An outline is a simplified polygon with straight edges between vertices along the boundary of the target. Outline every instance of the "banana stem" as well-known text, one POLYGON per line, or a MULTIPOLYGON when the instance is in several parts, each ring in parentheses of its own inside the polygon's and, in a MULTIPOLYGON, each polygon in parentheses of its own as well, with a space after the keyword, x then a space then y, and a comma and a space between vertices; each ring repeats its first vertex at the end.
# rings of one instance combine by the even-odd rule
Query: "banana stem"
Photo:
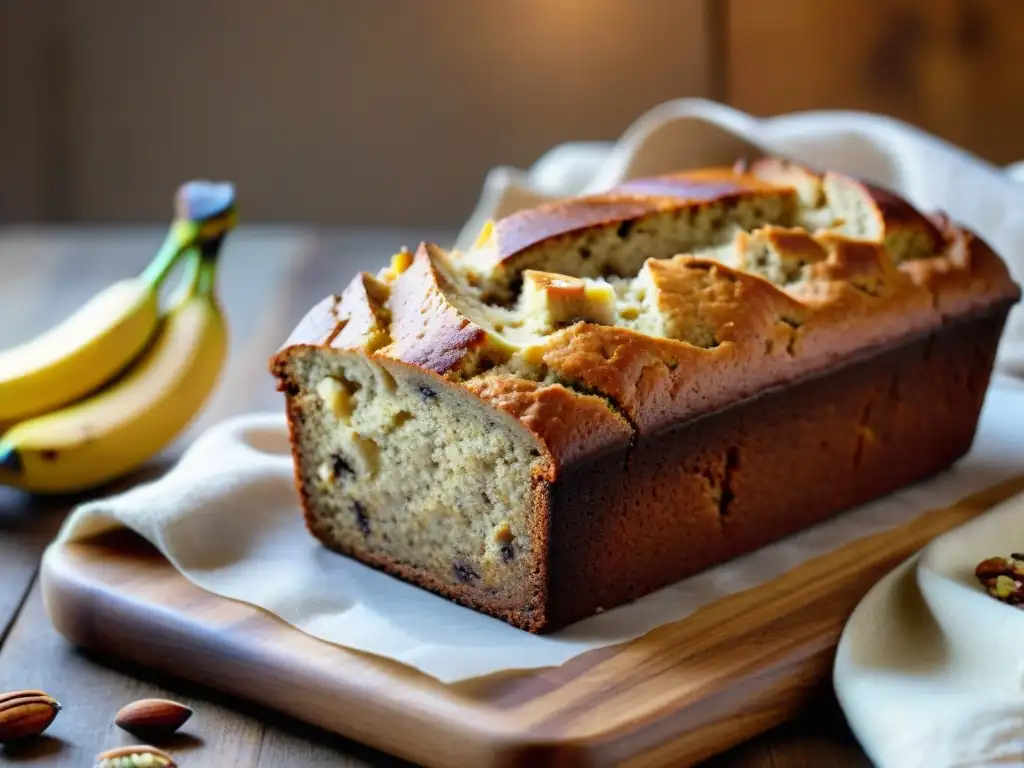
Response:
POLYGON ((172 224, 158 252, 142 274, 142 280, 155 289, 161 285, 185 251, 192 245, 196 236, 196 226, 192 221, 178 220, 172 224))
POLYGON ((194 294, 204 296, 213 296, 216 290, 216 272, 220 253, 224 240, 224 234, 200 245, 201 256, 198 260, 197 271, 192 290, 194 294))
MULTIPOLYGON (((184 253, 199 244, 205 254, 209 251, 214 259, 226 233, 235 227, 237 220, 233 185, 196 181, 181 185, 175 198, 175 217, 157 254, 140 277, 153 289, 158 289, 184 253)), ((210 280, 204 277, 203 287, 210 280)))
POLYGON ((186 249, 186 259, 177 288, 170 298, 171 306, 177 305, 193 297, 199 296, 212 297, 216 292, 216 271, 220 251, 224 238, 224 234, 207 241, 202 242, 186 249))
POLYGON ((216 288, 216 276, 217 260, 205 257, 199 259, 197 278, 194 284, 193 293, 200 296, 211 296, 215 294, 216 288))
POLYGON ((182 296, 189 296, 194 295, 199 281, 199 277, 201 256, 196 248, 190 248, 183 269, 179 284, 182 289, 182 296))

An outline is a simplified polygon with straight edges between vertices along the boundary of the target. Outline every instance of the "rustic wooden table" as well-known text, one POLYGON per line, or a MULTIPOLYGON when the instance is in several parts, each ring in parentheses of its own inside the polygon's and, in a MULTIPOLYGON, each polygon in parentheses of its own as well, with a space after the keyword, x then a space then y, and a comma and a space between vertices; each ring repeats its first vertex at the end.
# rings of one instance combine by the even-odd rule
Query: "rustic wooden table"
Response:
MULTIPOLYGON (((127 702, 150 696, 172 697, 193 706, 198 714, 173 746, 183 765, 272 768, 350 765, 391 766, 407 763, 226 696, 70 647, 50 626, 36 581, 40 556, 70 509, 84 498, 41 499, 0 487, 0 691, 38 687, 57 697, 65 708, 44 738, 17 748, 0 748, 0 764, 88 767, 97 751, 122 743, 121 732, 112 723, 114 713, 127 702)), ((166 466, 190 439, 216 421, 239 412, 280 408, 280 400, 266 371, 266 360, 312 303, 341 288, 358 269, 373 270, 399 246, 416 242, 431 233, 339 231, 243 227, 233 235, 225 251, 219 277, 220 293, 233 332, 229 364, 217 394, 184 436, 146 471, 103 492, 118 490, 166 466)), ((0 349, 25 338, 58 320, 107 283, 142 269, 164 236, 159 228, 127 230, 0 229, 0 349)), ((826 689, 800 720, 745 744, 709 762, 708 766, 870 766, 846 727, 831 692, 826 689)), ((439 243, 451 239, 444 233, 433 233, 439 243)))

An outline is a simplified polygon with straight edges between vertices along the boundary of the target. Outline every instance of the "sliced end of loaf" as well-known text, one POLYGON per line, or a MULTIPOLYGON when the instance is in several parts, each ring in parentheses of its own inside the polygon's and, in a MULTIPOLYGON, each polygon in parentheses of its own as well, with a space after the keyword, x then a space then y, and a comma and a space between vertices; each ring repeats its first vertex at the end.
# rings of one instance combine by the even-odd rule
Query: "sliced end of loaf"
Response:
POLYGON ((404 364, 337 349, 299 345, 287 349, 277 360, 274 368, 287 395, 298 484, 310 531, 329 547, 462 603, 531 631, 543 628, 546 547, 548 457, 536 438, 515 419, 439 377, 404 364))

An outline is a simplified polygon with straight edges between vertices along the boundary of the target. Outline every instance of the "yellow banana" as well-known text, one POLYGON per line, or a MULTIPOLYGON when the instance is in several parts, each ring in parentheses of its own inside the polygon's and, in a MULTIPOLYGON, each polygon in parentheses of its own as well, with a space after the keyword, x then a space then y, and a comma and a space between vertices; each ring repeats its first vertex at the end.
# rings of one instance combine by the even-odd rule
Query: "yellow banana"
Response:
POLYGON ((0 353, 0 421, 15 421, 43 413, 71 402, 98 388, 121 372, 141 351, 151 338, 157 326, 159 313, 158 298, 156 288, 137 278, 117 282, 107 287, 56 326, 32 340, 0 353))
POLYGON ((215 387, 227 356, 228 329, 214 291, 215 254, 192 254, 183 290, 178 293, 159 322, 154 341, 122 377, 103 390, 64 409, 17 424, 0 438, 0 485, 7 484, 35 493, 67 493, 91 489, 138 468, 178 436, 201 410, 215 387))
POLYGON ((49 331, 6 351, 0 352, 0 434, 3 424, 24 420, 67 405, 94 392, 123 372, 152 339, 158 327, 160 286, 183 254, 198 243, 210 241, 232 228, 235 222, 234 189, 231 185, 191 182, 180 187, 175 199, 175 219, 161 248, 143 274, 110 285, 49 331))

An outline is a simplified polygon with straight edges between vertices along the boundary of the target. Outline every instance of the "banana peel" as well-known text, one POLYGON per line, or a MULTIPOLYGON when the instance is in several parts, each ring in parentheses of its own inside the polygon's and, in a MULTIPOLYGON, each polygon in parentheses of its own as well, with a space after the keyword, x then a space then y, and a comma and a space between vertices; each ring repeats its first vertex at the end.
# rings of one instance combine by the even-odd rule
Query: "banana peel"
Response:
MULTIPOLYGON (((61 402, 44 412, 12 419, 0 409, 0 418, 10 419, 0 425, 0 483, 37 493, 68 493, 88 490, 125 475, 144 464, 182 432, 203 407, 216 386, 227 357, 228 326, 216 295, 216 269, 224 239, 238 221, 232 185, 191 181, 179 188, 175 201, 175 217, 161 250, 138 280, 141 285, 159 285, 181 257, 187 258, 186 273, 168 308, 150 319, 135 319, 150 326, 144 343, 130 353, 121 346, 110 354, 123 359, 105 368, 106 380, 74 394, 64 390, 61 402)), ((62 375, 75 377, 75 365, 90 356, 79 354, 59 356, 53 366, 62 375)), ((38 375, 52 378, 54 371, 44 365, 38 375)), ((0 399, 5 393, 0 379, 0 399)), ((88 349, 88 339, 80 345, 88 349)))

